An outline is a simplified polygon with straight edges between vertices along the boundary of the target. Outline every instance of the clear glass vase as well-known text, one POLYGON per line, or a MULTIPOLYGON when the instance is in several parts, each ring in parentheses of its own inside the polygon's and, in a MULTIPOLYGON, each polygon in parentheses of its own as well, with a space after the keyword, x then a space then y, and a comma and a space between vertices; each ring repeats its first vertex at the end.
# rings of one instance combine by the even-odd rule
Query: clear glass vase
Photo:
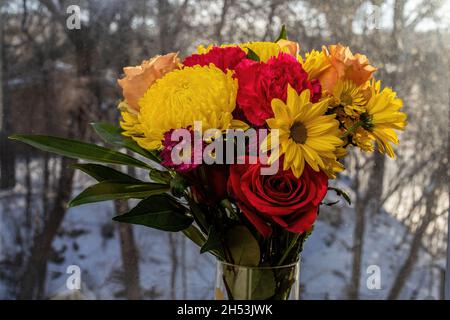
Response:
POLYGON ((299 279, 300 261, 291 264, 272 267, 248 267, 231 264, 217 260, 215 295, 215 300, 299 300, 299 279))

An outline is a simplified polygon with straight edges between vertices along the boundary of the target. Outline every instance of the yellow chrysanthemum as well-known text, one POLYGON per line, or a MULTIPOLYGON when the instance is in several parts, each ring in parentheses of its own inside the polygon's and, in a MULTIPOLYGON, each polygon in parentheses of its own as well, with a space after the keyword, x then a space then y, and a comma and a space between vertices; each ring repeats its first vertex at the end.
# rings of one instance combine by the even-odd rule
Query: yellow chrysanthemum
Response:
MULTIPOLYGON (((272 57, 278 56, 279 52, 291 53, 291 47, 287 45, 283 45, 283 43, 267 42, 247 42, 249 43, 235 44, 224 44, 219 47, 227 47, 238 46, 244 50, 248 55, 248 49, 251 49, 259 58, 261 62, 266 62, 272 57)), ((197 47, 198 54, 203 54, 208 52, 213 48, 213 44, 206 47, 202 45, 197 47)))
POLYGON ((366 107, 367 111, 367 115, 362 115, 361 119, 363 123, 362 126, 373 134, 378 146, 380 152, 385 153, 392 158, 395 156, 391 143, 398 144, 398 138, 396 132, 393 130, 403 130, 406 125, 406 114, 399 111, 403 106, 403 101, 397 97, 395 92, 389 88, 384 88, 381 92, 377 93, 374 89, 374 94, 369 101, 366 107))
POLYGON ((232 119, 232 111, 234 110, 237 91, 237 81, 232 78, 232 72, 225 73, 211 64, 207 66, 200 66, 188 67, 168 73, 149 88, 143 98, 139 101, 140 111, 138 118, 144 137, 136 137, 135 139, 141 147, 149 150, 160 149, 164 133, 172 129, 193 127, 195 121, 201 121, 202 130, 215 129, 223 130, 238 126, 242 127, 242 123, 232 119))
POLYGON ((343 107, 344 115, 354 118, 358 118, 360 114, 366 111, 365 106, 367 102, 365 98, 364 93, 355 83, 349 80, 338 80, 336 84, 333 89, 333 106, 343 107))
MULTIPOLYGON (((284 170, 291 169, 296 177, 300 177, 304 169, 305 163, 309 164, 316 172, 321 169, 327 169, 330 165, 327 159, 336 160, 335 151, 343 143, 339 136, 339 132, 338 128, 339 124, 334 115, 325 115, 329 105, 329 101, 325 100, 315 103, 310 103, 310 90, 305 90, 300 95, 290 86, 288 86, 287 103, 279 99, 273 99, 271 103, 274 114, 274 118, 266 120, 268 125, 272 129, 278 129, 280 150, 271 154, 269 162, 273 163, 280 156, 284 154, 284 162, 283 166, 284 170)), ((264 149, 275 149, 270 145, 273 140, 271 132, 262 147, 264 149)), ((331 165, 335 166, 334 161, 331 165)))
POLYGON ((133 137, 143 137, 143 132, 139 122, 138 116, 138 112, 131 108, 126 101, 123 101, 117 106, 121 113, 120 127, 124 130, 122 134, 126 136, 133 137))
MULTIPOLYGON (((197 46, 197 53, 200 54, 205 54, 209 52, 215 45, 211 44, 207 46, 201 45, 197 46)), ((236 44, 224 44, 219 46, 222 48, 230 47, 234 47, 239 46, 236 44)))
POLYGON ((304 59, 299 55, 298 59, 302 65, 304 70, 308 73, 308 79, 316 79, 322 72, 331 67, 331 64, 324 51, 319 51, 313 50, 306 54, 304 59))

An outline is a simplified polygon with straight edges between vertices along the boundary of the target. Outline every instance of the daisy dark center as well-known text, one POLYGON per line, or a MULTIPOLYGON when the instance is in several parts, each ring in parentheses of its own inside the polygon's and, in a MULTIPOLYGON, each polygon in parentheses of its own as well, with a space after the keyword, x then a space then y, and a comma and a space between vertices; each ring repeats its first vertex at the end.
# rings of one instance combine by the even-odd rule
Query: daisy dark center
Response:
POLYGON ((352 98, 351 94, 345 93, 343 94, 342 94, 341 98, 341 102, 345 105, 352 105, 353 103, 353 96, 352 98))
POLYGON ((290 129, 290 137, 298 144, 303 144, 306 142, 307 136, 307 130, 305 126, 302 122, 295 122, 290 129))

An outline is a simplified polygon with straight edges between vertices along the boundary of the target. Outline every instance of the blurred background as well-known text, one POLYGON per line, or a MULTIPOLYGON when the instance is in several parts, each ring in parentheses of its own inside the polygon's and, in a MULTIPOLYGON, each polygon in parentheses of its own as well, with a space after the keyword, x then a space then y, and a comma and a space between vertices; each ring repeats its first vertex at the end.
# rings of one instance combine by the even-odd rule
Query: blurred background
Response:
POLYGON ((89 123, 93 121, 118 121, 116 106, 122 95, 116 83, 124 66, 137 64, 159 53, 178 51, 185 57, 201 44, 275 40, 283 23, 287 26, 289 38, 299 42, 303 52, 339 42, 350 46, 353 52, 365 53, 378 69, 376 76, 387 86, 393 87, 404 101, 410 124, 401 136, 396 161, 377 154, 352 153, 346 162, 346 172, 331 183, 348 190, 353 200, 352 205, 340 204, 322 211, 313 234, 305 245, 301 273, 302 299, 443 299, 447 243, 447 221, 449 204, 448 173, 450 38, 450 1, 426 0, 349 0, 245 1, 225 0, 213 1, 191 0, 0 0, 0 299, 212 299, 215 278, 215 261, 202 254, 180 234, 169 234, 145 228, 113 223, 111 217, 128 209, 125 202, 103 203, 66 210, 67 201, 91 182, 87 177, 69 168, 73 161, 9 142, 6 137, 13 133, 51 134, 97 142, 89 123), (72 277, 80 275, 80 289, 72 277))

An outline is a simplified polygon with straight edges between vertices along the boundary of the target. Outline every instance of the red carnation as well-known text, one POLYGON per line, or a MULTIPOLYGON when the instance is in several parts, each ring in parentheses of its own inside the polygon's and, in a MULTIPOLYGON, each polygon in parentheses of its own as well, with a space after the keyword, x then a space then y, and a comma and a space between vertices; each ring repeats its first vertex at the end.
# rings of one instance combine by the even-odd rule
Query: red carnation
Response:
POLYGON ((248 59, 244 60, 236 67, 235 72, 236 77, 239 83, 239 87, 237 97, 237 103, 239 107, 243 112, 247 120, 254 125, 261 126, 265 124, 265 120, 273 116, 271 105, 271 100, 277 98, 286 102, 288 83, 300 94, 303 90, 307 89, 311 90, 311 102, 317 102, 321 96, 321 89, 319 81, 308 81, 308 75, 303 69, 300 63, 291 54, 281 53, 279 55, 268 60, 267 63, 253 61, 248 59))
MULTIPOLYGON (((307 165, 301 177, 296 179, 291 170, 286 171, 280 170, 276 175, 261 175, 260 169, 263 165, 259 164, 237 164, 230 166, 230 176, 228 182, 229 193, 236 198, 239 207, 246 217, 264 237, 270 236, 272 230, 269 223, 274 223, 291 232, 302 233, 310 230, 316 219, 319 205, 327 193, 328 178, 322 171, 316 172, 307 165)), ((246 163, 250 160, 246 159, 246 163)))
POLYGON ((210 51, 204 54, 194 54, 190 56, 186 57, 183 63, 186 66, 191 66, 198 65, 203 66, 208 65, 212 63, 224 72, 228 69, 233 71, 237 65, 244 59, 246 58, 246 53, 239 47, 227 47, 223 48, 217 47, 213 47, 210 51))

